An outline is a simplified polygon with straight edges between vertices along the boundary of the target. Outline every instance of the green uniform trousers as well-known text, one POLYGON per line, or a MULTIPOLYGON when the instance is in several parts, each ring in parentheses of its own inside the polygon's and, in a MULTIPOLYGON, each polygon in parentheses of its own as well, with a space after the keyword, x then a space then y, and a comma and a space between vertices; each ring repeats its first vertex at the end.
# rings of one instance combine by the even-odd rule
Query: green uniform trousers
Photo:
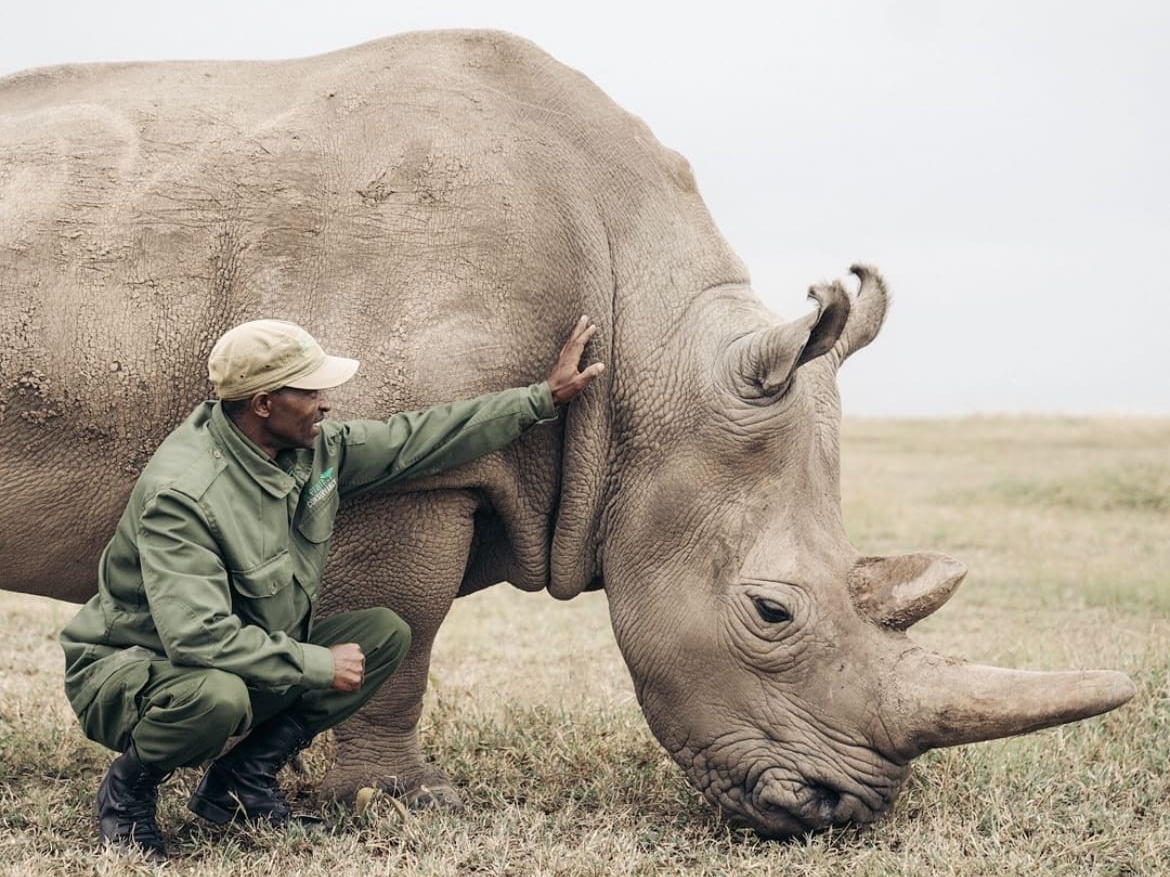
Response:
POLYGON ((162 658, 132 662, 112 674, 80 718, 85 734, 91 739, 117 751, 124 751, 133 740, 141 760, 164 771, 183 766, 197 766, 219 755, 228 739, 278 714, 293 711, 314 735, 339 723, 367 702, 403 660, 410 646, 410 628, 391 610, 381 607, 339 614, 316 621, 309 641, 322 647, 356 641, 365 655, 364 682, 357 692, 294 687, 280 693, 249 689, 241 677, 218 669, 177 666, 162 658))

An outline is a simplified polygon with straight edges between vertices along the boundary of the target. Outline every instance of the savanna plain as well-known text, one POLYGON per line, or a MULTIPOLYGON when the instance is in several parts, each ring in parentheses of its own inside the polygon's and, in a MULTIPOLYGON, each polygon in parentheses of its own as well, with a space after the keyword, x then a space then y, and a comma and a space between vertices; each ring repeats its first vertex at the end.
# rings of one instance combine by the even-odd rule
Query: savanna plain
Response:
MULTIPOLYGON (((771 843, 729 828, 686 782, 646 729, 609 627, 604 594, 587 594, 567 604, 501 586, 458 602, 439 637, 422 732, 426 750, 451 773, 467 804, 464 813, 410 812, 377 795, 359 812, 317 800, 315 789, 331 758, 331 738, 323 735, 306 754, 302 772, 286 771, 283 779, 296 807, 321 808, 337 822, 336 834, 322 841, 272 831, 216 828, 203 824, 183 807, 198 773, 180 770, 163 789, 159 815, 173 858, 161 868, 99 850, 92 808, 94 792, 111 756, 83 738, 62 695, 62 660, 55 638, 73 606, 0 592, 0 873, 11 877, 138 874, 366 877, 377 875, 918 875, 1165 875, 1170 867, 1170 420, 976 418, 946 421, 846 420, 841 441, 846 525, 857 548, 868 555, 927 549, 952 553, 971 568, 967 580, 949 604, 910 631, 926 647, 985 663, 1033 669, 1114 668, 1129 673, 1139 688, 1135 700, 1105 716, 1030 736, 927 753, 892 812, 877 825, 771 843)), ((51 532, 29 550, 52 550, 51 532)))

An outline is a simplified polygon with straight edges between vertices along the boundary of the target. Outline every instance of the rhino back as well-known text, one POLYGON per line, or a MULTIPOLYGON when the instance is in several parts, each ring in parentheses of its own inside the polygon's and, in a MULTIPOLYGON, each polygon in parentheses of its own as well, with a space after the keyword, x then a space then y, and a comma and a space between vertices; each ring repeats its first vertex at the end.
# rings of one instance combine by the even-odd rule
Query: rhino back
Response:
MULTIPOLYGON (((161 431, 206 392, 203 356, 222 329, 253 314, 273 314, 303 321, 333 346, 369 359, 362 395, 373 409, 435 400, 538 374, 534 335, 607 281, 604 230, 589 199, 577 147, 554 124, 567 79, 588 99, 578 102, 610 126, 626 121, 596 90, 527 45, 507 38, 449 35, 442 39, 395 39, 300 62, 143 64, 62 68, 11 77, 0 86, 0 236, 0 274, 6 305, 4 391, 11 396, 13 379, 26 378, 9 407, 76 414, 101 429, 111 403, 130 402, 161 431), (427 369, 438 350, 467 360, 457 368, 427 369), (550 110, 533 102, 537 94, 558 96, 550 110)), ((574 128, 593 123, 577 105, 574 128)))
MULTIPOLYGON (((0 517, 58 523, 75 531, 69 564, 90 571, 137 472, 162 437, 208 392, 204 362, 214 338, 236 322, 262 315, 287 318, 309 326, 327 347, 362 358, 363 370, 335 399, 339 416, 376 416, 540 378, 575 316, 586 311, 610 327, 610 347, 646 305, 662 311, 661 278, 687 291, 720 281, 736 261, 714 231, 683 159, 657 144, 641 121, 621 110, 590 82, 522 40, 492 31, 408 34, 313 58, 279 62, 173 62, 48 68, 0 79, 0 438, 10 452, 4 481, 14 484, 0 517)), ((14 570, 5 587, 53 592, 60 562, 41 558, 34 573, 14 570)), ((28 533, 0 528, 5 549, 19 549, 28 533)))

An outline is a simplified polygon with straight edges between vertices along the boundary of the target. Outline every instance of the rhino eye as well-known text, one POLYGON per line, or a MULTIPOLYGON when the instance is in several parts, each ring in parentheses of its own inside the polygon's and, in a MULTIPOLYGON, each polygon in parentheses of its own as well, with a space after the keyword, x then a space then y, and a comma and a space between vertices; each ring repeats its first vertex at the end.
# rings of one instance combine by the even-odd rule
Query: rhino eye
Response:
POLYGON ((765 598, 757 597, 752 599, 757 611, 762 620, 768 623, 781 623, 791 621, 792 617, 790 613, 785 606, 775 601, 765 598))

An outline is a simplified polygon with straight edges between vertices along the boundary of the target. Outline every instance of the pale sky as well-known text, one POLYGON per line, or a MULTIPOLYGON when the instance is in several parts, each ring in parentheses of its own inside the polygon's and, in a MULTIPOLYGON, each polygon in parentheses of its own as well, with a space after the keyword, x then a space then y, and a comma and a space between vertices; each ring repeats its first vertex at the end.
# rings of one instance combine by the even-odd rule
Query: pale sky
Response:
POLYGON ((443 27, 494 27, 521 34, 590 77, 627 109, 645 119, 662 142, 688 156, 715 222, 749 267, 759 296, 787 318, 803 312, 810 283, 844 275, 852 261, 869 261, 883 270, 895 296, 882 336, 842 368, 841 381, 845 414, 930 416, 1006 413, 1170 414, 1170 4, 1162 0, 947 0, 874 0, 681 3, 628 1, 561 4, 528 0, 334 0, 202 0, 196 4, 139 0, 6 0, 0 10, 0 74, 55 63, 176 58, 280 58, 314 54, 408 30, 443 27))

